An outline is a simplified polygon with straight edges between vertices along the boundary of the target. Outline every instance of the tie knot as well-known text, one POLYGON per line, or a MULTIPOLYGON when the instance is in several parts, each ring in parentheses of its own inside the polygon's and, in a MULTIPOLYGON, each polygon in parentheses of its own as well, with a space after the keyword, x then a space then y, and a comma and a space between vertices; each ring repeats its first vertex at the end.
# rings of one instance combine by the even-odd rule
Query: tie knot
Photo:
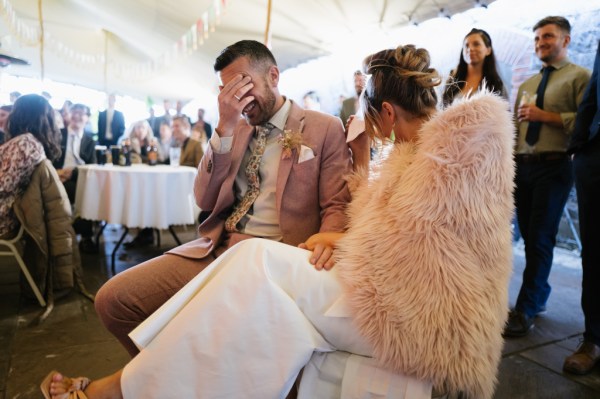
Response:
POLYGON ((544 67, 542 72, 547 74, 555 70, 556 68, 552 66, 549 65, 549 66, 544 67))
POLYGON ((263 135, 266 136, 276 127, 274 125, 270 123, 267 123, 263 125, 258 125, 256 128, 256 135, 259 136, 263 135))

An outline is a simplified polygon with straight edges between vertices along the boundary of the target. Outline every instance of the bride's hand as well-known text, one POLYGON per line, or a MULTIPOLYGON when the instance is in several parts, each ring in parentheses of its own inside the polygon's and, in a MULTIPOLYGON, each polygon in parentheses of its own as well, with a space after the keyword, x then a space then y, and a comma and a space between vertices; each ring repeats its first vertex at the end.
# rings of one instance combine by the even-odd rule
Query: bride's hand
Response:
POLYGON ((343 237, 343 233, 328 232, 326 233, 317 233, 307 239, 306 242, 299 244, 299 247, 305 249, 312 251, 312 254, 309 262, 314 265, 317 270, 325 269, 326 270, 330 270, 334 265, 333 250, 338 240, 343 237))

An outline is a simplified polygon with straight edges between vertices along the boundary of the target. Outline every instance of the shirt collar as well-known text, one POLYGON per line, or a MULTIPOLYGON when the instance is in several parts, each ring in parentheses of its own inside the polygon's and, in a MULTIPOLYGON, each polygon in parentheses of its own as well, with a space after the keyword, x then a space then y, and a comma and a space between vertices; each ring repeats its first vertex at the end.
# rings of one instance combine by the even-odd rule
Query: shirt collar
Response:
MULTIPOLYGON (((561 60, 561 61, 553 63, 547 64, 547 66, 551 66, 558 70, 564 67, 570 63, 570 61, 567 56, 561 60)), ((541 70, 540 68, 540 73, 543 71, 544 67, 541 70)))
POLYGON ((84 133, 84 131, 83 130, 79 132, 78 132, 74 130, 69 127, 68 130, 69 135, 74 135, 78 136, 79 139, 81 139, 84 133))
POLYGON ((291 103, 290 99, 284 97, 285 100, 284 103, 278 111, 273 115, 269 121, 270 123, 280 130, 283 131, 291 109, 291 103))

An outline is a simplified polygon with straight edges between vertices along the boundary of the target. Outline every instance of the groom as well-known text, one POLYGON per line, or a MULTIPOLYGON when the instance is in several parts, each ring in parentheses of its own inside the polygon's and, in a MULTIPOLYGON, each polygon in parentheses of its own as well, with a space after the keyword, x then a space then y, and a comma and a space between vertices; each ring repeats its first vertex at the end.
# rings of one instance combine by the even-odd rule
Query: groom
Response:
MULTIPOLYGON (((317 232, 342 232, 345 227, 345 207, 351 198, 343 177, 351 172, 351 160, 340 119, 318 112, 305 110, 279 93, 278 84, 280 73, 272 53, 258 41, 244 40, 225 48, 217 58, 213 67, 220 81, 219 108, 219 121, 206 152, 199 165, 194 190, 197 205, 203 210, 203 220, 199 228, 200 238, 114 276, 101 288, 96 297, 96 310, 107 329, 116 336, 133 357, 139 352, 127 335, 188 282, 231 246, 243 239, 261 237, 297 246, 317 232), (279 140, 280 135, 288 139, 279 140)), ((330 258, 334 249, 320 245, 310 254, 310 261, 320 270, 330 258)))

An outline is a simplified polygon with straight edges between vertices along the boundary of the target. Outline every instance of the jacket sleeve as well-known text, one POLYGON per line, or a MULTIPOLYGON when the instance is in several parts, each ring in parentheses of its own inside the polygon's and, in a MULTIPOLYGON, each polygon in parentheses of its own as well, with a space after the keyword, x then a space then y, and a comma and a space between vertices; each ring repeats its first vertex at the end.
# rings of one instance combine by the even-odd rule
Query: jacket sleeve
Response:
POLYGON ((213 209, 224 181, 228 175, 231 163, 231 151, 224 154, 218 154, 213 151, 211 145, 209 144, 206 152, 202 158, 198 166, 198 172, 195 179, 194 186, 194 193, 197 205, 204 211, 209 211, 213 209))
POLYGON ((119 111, 115 111, 114 116, 113 125, 114 123, 114 130, 116 137, 119 137, 123 135, 125 130, 125 122, 123 113, 119 111))
POLYGON ((573 135, 571 139, 571 143, 569 151, 572 152, 579 150, 584 145, 588 138, 590 127, 595 115, 599 110, 597 101, 598 92, 597 94, 598 87, 600 63, 600 42, 599 42, 593 71, 591 79, 583 96, 583 99, 578 108, 573 135))
POLYGON ((568 135, 572 135, 574 133, 577 114, 577 109, 579 105, 583 100, 587 85, 590 79, 591 74, 588 70, 582 69, 582 71, 573 79, 572 83, 573 87, 572 88, 574 97, 575 107, 572 112, 561 112, 560 116, 562 120, 564 128, 564 132, 568 135))

